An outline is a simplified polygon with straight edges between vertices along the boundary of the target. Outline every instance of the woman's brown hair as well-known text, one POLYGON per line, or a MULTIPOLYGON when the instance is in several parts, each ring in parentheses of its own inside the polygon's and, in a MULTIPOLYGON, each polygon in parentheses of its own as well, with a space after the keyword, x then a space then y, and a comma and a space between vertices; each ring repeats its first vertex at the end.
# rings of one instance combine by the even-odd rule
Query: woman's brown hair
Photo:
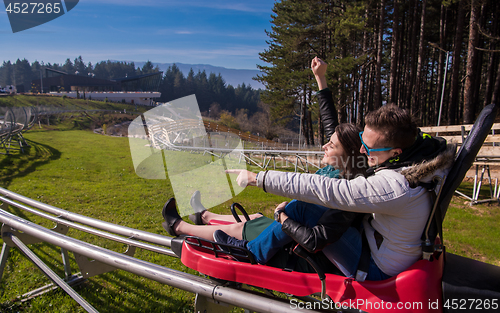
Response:
POLYGON ((365 176, 367 165, 367 157, 359 151, 362 144, 359 134, 361 130, 358 126, 348 123, 343 123, 336 126, 335 131, 337 137, 345 152, 344 160, 342 160, 343 165, 345 165, 345 172, 341 174, 344 178, 349 179, 354 178, 361 175, 365 176))

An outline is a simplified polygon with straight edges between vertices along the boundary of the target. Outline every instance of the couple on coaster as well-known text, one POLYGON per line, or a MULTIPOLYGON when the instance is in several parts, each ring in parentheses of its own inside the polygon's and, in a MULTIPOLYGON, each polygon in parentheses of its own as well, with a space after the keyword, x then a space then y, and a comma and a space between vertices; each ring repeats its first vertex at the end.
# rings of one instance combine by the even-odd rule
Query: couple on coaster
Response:
MULTIPOLYGON (((322 147, 325 152, 322 160, 327 166, 312 174, 304 174, 267 171, 256 174, 245 170, 228 170, 229 173, 238 174, 237 182, 241 187, 256 186, 269 193, 296 199, 279 205, 275 208, 275 221, 258 213, 251 215, 248 222, 225 225, 203 225, 213 219, 237 222, 232 215, 220 215, 204 210, 189 217, 197 226, 183 221, 177 212, 174 199, 170 199, 163 208, 164 227, 171 236, 190 235, 249 249, 258 263, 284 268, 289 254, 283 247, 294 241, 313 253, 313 258, 325 272, 354 276, 362 255, 362 242, 365 235, 370 249, 370 257, 366 280, 383 280, 402 272, 421 257, 421 236, 432 206, 432 197, 426 186, 435 175, 444 176, 453 162, 455 151, 455 145, 447 145, 445 140, 421 133, 409 113, 393 105, 386 105, 367 114, 363 131, 353 124, 338 124, 331 91, 326 87, 326 63, 316 57, 310 64, 319 88, 317 95, 326 134, 331 140, 322 147)), ((296 271, 313 272, 312 267, 304 260, 300 259, 295 266, 296 271)))

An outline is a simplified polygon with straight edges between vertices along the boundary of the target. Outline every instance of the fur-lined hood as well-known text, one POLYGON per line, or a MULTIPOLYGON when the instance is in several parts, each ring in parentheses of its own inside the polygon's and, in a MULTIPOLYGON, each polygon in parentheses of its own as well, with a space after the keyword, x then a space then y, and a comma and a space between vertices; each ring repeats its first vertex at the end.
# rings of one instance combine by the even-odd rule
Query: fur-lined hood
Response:
POLYGON ((410 187, 414 188, 418 186, 419 182, 423 182, 427 183, 431 181, 433 177, 437 175, 442 176, 447 174, 451 167, 455 159, 456 149, 457 148, 456 144, 447 144, 445 150, 443 151, 433 159, 428 161, 423 161, 410 167, 402 168, 401 174, 409 181, 410 187))

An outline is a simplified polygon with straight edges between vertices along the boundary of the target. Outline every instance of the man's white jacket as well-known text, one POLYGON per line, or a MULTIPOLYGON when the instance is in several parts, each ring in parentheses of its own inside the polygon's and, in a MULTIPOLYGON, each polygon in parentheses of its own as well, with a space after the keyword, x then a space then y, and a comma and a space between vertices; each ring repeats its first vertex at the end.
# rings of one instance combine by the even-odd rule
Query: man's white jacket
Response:
POLYGON ((444 176, 449 169, 456 149, 452 145, 433 160, 415 165, 411 167, 396 170, 382 169, 377 171, 374 175, 367 177, 358 177, 351 180, 330 178, 313 174, 305 174, 271 171, 258 175, 257 186, 263 188, 270 193, 324 206, 329 208, 362 213, 370 213, 372 218, 365 218, 363 223, 373 259, 378 267, 386 274, 392 276, 404 271, 422 256, 421 245, 421 237, 432 207, 432 198, 430 193, 427 189, 417 185, 418 181, 429 182, 435 176, 444 176), (374 230, 378 231, 385 238, 378 249, 374 236, 374 230))

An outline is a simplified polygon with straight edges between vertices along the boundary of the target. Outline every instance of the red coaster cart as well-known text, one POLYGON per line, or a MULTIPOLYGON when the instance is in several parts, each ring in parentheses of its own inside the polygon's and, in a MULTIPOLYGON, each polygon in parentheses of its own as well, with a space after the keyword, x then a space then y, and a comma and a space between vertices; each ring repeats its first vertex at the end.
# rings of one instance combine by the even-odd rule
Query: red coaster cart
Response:
MULTIPOLYGON (((435 203, 423 235, 423 258, 401 273, 384 281, 357 281, 351 278, 332 274, 288 272, 278 268, 257 264, 243 251, 232 251, 228 254, 221 249, 220 244, 190 236, 175 238, 172 242, 172 248, 186 266, 210 277, 230 282, 234 282, 281 292, 299 297, 320 293, 324 297, 315 308, 339 310, 343 312, 469 312, 500 312, 500 267, 487 264, 448 253, 440 243, 442 239, 441 225, 454 192, 463 180, 490 130, 497 112, 497 107, 492 104, 484 108, 456 156, 455 162, 444 182, 440 184, 435 203)), ((301 302, 295 302, 296 308, 308 308, 308 304, 301 302)), ((295 304, 291 301, 291 310, 295 304)))

